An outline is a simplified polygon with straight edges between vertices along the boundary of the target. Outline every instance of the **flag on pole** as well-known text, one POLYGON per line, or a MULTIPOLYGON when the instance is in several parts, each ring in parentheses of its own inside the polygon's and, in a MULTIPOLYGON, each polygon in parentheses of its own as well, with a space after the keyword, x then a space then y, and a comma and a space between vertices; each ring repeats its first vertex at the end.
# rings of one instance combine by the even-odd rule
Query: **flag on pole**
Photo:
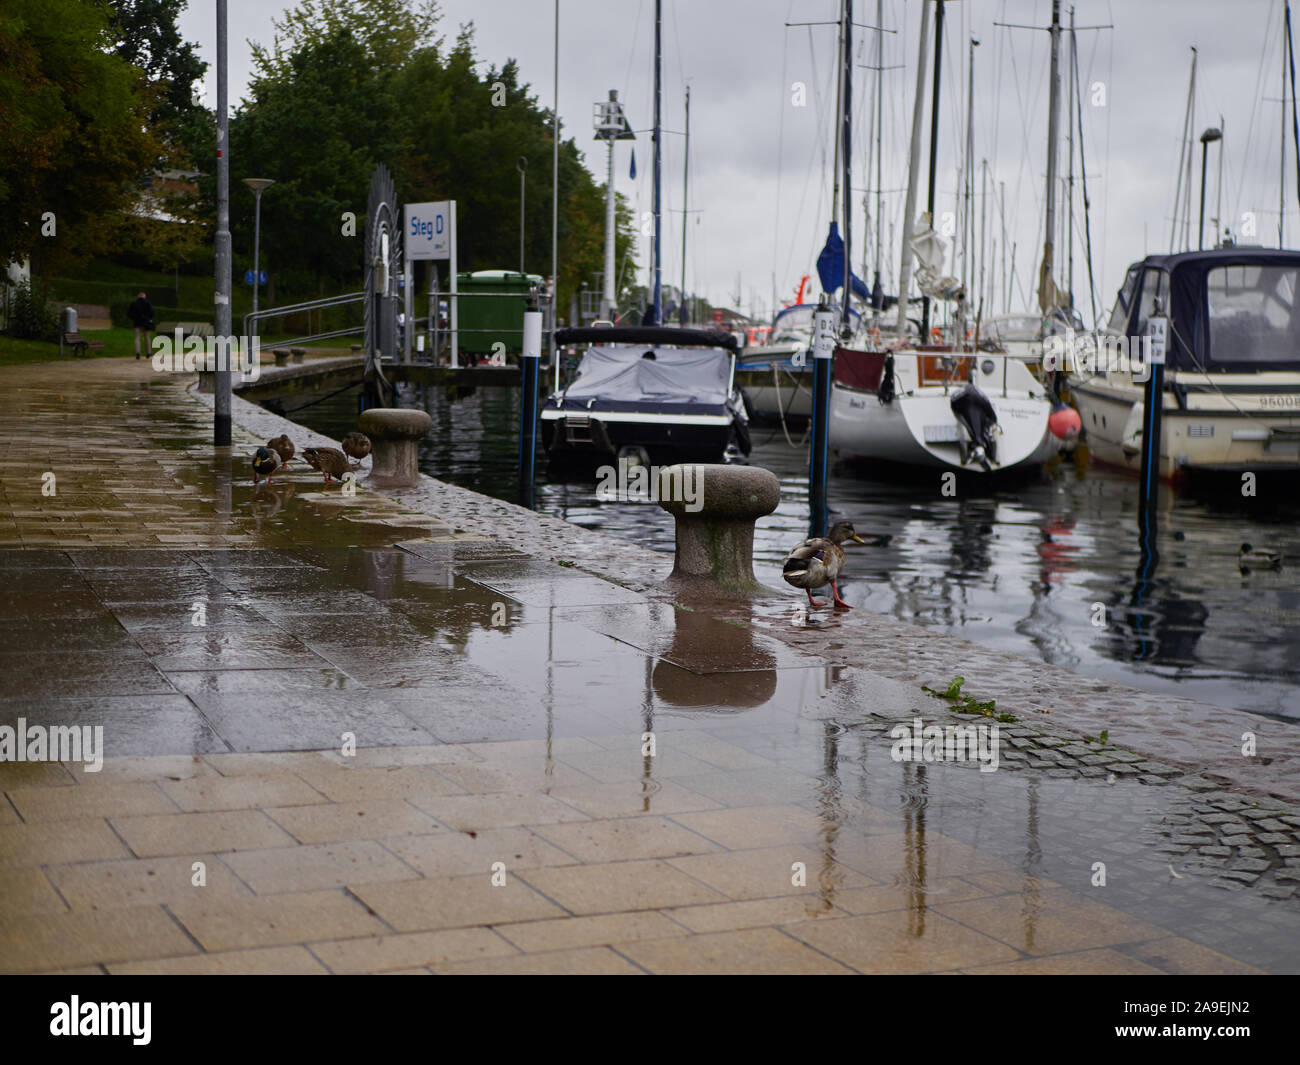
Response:
POLYGON ((636 180, 636 171, 635 152, 634 148, 631 154, 630 173, 630 180, 636 180))

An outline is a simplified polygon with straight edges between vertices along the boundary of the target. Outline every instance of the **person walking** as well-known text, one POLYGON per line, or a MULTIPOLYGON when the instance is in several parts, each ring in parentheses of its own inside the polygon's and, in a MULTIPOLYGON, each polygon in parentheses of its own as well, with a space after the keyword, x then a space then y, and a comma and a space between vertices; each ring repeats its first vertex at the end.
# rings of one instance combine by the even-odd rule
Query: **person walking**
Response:
POLYGON ((134 326, 135 356, 138 360, 141 356, 141 341, 143 336, 145 353, 148 354, 150 346, 150 334, 154 327, 154 312, 151 304, 147 298, 146 293, 142 291, 127 309, 127 314, 134 326))

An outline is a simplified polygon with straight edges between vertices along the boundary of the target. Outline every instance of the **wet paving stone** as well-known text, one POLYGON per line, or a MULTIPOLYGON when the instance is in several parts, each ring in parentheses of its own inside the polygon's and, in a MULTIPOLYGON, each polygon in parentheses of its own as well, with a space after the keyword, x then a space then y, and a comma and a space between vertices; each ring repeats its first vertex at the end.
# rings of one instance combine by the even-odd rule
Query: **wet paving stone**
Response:
MULTIPOLYGON (((0 702, 0 720, 102 726, 109 758, 127 757, 98 780, 80 766, 0 765, 0 864, 121 901, 122 888, 92 870, 49 874, 73 864, 123 863, 146 884, 145 864, 196 851, 246 875, 243 893, 176 904, 191 935, 132 955, 159 972, 186 951, 205 964, 237 966, 226 952, 319 947, 314 957, 342 970, 452 966, 477 955, 471 939, 610 952, 653 970, 730 970, 767 958, 775 969, 825 968, 864 971, 1295 972, 1300 928, 1300 808, 1240 789, 1198 762, 1191 773, 1131 743, 1099 742, 1020 707, 1009 721, 960 714, 920 689, 930 675, 899 676, 843 664, 862 629, 787 641, 753 616, 678 608, 593 575, 636 553, 621 544, 604 561, 590 537, 447 489, 440 499, 467 508, 434 522, 375 492, 349 502, 302 473, 254 494, 236 455, 212 459, 207 412, 177 386, 152 383, 105 436, 112 472, 65 452, 67 503, 86 515, 85 546, 1 550, 0 633, 11 684, 0 702), (900 760, 895 730, 920 718, 926 726, 1000 728, 996 768, 975 760, 900 760), (409 527, 454 530, 472 507, 511 523, 496 540, 413 536, 409 527), (500 851, 519 868, 516 901, 497 902, 481 888, 485 863, 500 851), (191 632, 188 609, 202 596, 207 626, 191 632), (807 884, 791 884, 792 863, 807 866, 807 884), (355 898, 401 929, 394 937, 355 898)), ((96 962, 92 924, 50 925, 47 956, 0 939, 0 971, 96 962)), ((880 656, 950 669, 943 652, 877 641, 880 656)), ((21 520, 58 537, 54 510, 19 503, 21 520)), ((76 397, 85 412, 120 396, 105 379, 76 397)), ((0 426, 25 408, 0 389, 0 426)))

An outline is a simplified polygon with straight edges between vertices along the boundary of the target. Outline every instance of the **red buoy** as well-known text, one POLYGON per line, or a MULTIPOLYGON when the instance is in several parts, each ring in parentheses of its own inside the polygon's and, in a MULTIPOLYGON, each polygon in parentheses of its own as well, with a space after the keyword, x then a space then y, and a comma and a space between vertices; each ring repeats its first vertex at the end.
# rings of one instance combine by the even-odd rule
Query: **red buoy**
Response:
POLYGON ((1077 411, 1063 404, 1058 404, 1049 417, 1048 426, 1053 435, 1062 440, 1070 440, 1076 437, 1081 429, 1082 425, 1080 416, 1077 411))

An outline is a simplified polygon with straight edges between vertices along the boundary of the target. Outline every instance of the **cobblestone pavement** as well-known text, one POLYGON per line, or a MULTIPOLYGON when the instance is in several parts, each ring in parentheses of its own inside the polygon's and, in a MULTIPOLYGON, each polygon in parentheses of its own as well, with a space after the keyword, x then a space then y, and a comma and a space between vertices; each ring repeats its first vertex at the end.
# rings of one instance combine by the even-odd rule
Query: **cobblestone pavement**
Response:
MULTIPOLYGON (((1285 758, 1234 779, 1211 726, 1239 741, 1243 723, 1257 723, 1263 752, 1288 734, 1261 719, 1192 706, 1179 732, 1171 700, 1156 706, 1159 729, 1142 729, 1134 693, 1077 681, 1072 700, 1043 702, 1058 674, 1019 659, 1010 697, 991 675, 997 657, 967 660, 962 643, 924 633, 910 655, 903 630, 868 614, 791 626, 786 596, 748 606, 667 603, 656 585, 665 561, 617 541, 431 481, 414 491, 344 497, 305 470, 254 493, 238 454, 288 423, 239 403, 237 455, 212 460, 208 409, 182 385, 114 359, 0 371, 0 488, 10 524, 0 548, 7 687, 0 701, 0 727, 102 726, 106 761, 97 774, 77 760, 0 763, 0 969, 5 971, 1068 972, 1293 972, 1300 968, 1300 811, 1286 796, 1285 758), (982 772, 976 760, 896 760, 899 726, 997 728, 997 772, 982 772), (976 701, 997 697, 996 717, 961 713, 920 686, 945 688, 958 662, 976 701), (896 662, 891 671, 868 668, 867 643, 896 662), (40 496, 43 472, 55 473, 59 494, 40 496)), ((320 441, 292 426, 299 448, 320 441)))

